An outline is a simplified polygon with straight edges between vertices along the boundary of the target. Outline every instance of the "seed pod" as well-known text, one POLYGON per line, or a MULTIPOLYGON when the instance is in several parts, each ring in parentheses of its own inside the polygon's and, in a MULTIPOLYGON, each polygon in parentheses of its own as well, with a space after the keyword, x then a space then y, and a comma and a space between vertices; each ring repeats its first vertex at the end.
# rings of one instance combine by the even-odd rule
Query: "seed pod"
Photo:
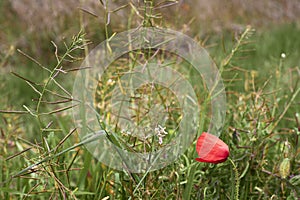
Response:
POLYGON ((285 179, 290 173, 290 162, 289 158, 283 158, 285 159, 281 162, 279 171, 281 178, 285 179))
POLYGON ((292 185, 296 186, 300 186, 300 175, 295 175, 297 176, 292 177, 289 181, 292 185))
POLYGON ((291 147, 290 143, 287 141, 285 141, 284 144, 283 155, 284 153, 284 158, 287 158, 289 155, 291 147))

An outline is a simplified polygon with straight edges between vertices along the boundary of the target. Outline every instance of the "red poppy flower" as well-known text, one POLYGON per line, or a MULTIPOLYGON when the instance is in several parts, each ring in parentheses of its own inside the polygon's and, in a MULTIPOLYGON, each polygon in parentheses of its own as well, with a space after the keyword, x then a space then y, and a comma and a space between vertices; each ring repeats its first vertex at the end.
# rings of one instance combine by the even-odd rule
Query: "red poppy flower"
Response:
POLYGON ((200 158, 196 158, 196 161, 216 164, 219 163, 226 161, 229 155, 229 149, 227 145, 221 140, 218 137, 208 133, 204 132, 203 132, 199 138, 198 138, 196 146, 196 150, 200 158))

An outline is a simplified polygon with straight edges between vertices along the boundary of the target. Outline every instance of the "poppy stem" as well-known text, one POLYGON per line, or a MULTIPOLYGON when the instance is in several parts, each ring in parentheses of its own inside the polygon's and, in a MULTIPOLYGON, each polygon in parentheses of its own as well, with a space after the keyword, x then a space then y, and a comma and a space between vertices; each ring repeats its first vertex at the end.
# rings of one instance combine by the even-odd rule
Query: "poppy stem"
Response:
POLYGON ((235 173, 235 199, 238 200, 239 200, 239 188, 240 184, 239 173, 237 167, 234 162, 229 156, 228 159, 231 163, 233 167, 233 169, 235 173))

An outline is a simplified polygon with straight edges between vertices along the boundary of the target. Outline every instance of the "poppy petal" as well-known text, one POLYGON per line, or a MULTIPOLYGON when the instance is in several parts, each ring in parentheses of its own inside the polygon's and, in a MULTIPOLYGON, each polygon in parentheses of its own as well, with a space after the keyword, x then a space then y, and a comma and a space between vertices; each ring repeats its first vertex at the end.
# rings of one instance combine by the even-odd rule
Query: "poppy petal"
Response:
POLYGON ((204 132, 203 132, 199 138, 198 138, 196 146, 196 150, 200 158, 196 158, 196 161, 203 162, 212 163, 216 163, 214 164, 220 163, 226 161, 228 156, 229 156, 229 149, 227 145, 221 140, 217 137, 211 134, 204 132))

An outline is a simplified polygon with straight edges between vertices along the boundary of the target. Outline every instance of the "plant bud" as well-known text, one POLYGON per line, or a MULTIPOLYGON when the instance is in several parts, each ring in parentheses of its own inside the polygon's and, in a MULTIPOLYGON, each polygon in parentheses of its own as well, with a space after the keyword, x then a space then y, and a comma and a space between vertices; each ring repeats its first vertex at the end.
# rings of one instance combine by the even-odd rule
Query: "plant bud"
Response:
POLYGON ((285 159, 281 162, 279 171, 281 178, 285 179, 289 174, 290 172, 290 162, 289 158, 283 158, 285 159))

